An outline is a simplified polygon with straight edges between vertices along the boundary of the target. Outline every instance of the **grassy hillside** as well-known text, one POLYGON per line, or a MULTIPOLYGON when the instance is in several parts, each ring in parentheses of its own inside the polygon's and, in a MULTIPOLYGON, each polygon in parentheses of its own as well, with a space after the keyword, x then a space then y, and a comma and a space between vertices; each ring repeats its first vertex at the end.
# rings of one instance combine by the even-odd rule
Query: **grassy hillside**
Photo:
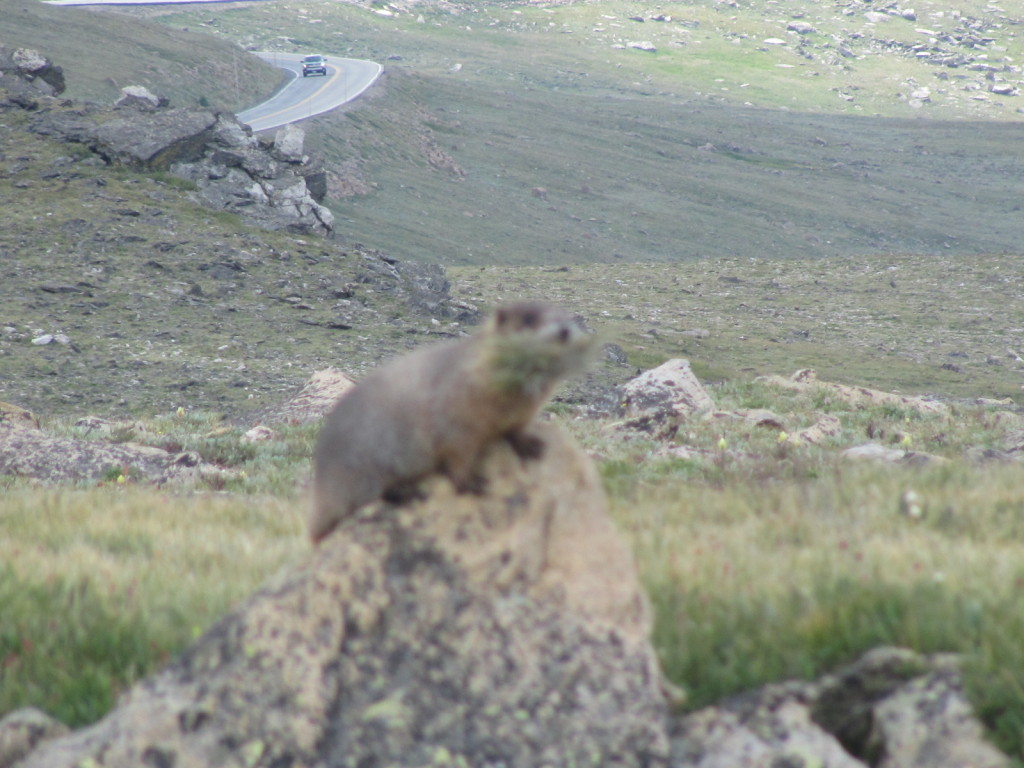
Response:
POLYGON ((34 0, 0 0, 0 44, 10 48, 27 47, 36 49, 64 69, 68 97, 110 103, 120 95, 120 88, 129 85, 142 85, 159 95, 169 98, 173 107, 205 105, 238 111, 257 102, 282 82, 281 72, 256 58, 245 54, 237 45, 202 32, 174 29, 145 22, 109 8, 51 6, 34 0))
POLYGON ((999 79, 1020 80, 1014 62, 1023 55, 1014 15, 971 2, 956 18, 936 8, 914 21, 867 22, 861 4, 752 4, 686 3, 661 6, 672 21, 651 21, 653 10, 644 3, 482 4, 446 12, 424 8, 383 16, 369 9, 330 2, 295 3, 283 1, 225 8, 139 10, 175 27, 205 28, 257 48, 309 50, 378 59, 390 72, 371 99, 311 121, 312 141, 328 155, 336 175, 330 200, 345 238, 373 244, 398 257, 453 264, 640 262, 755 256, 764 258, 913 253, 955 258, 1016 251, 1024 233, 1024 218, 1018 215, 1024 177, 1017 124, 1019 96, 996 97, 983 89, 999 79), (926 24, 942 38, 926 50, 946 48, 969 20, 995 41, 968 50, 979 62, 954 68, 919 59, 910 47, 926 24), (803 36, 785 29, 793 18, 813 24, 818 32, 803 36), (616 46, 648 38, 657 45, 654 53, 616 46), (931 89, 927 102, 909 97, 923 86, 931 89))

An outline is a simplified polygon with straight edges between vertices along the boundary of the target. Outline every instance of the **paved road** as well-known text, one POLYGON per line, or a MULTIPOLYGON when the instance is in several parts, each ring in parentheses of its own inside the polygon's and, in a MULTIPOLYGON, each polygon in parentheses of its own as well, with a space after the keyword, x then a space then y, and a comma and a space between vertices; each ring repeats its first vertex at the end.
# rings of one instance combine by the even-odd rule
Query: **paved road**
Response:
MULTIPOLYGON (((354 59, 328 58, 328 73, 326 77, 318 76, 302 77, 299 63, 305 54, 293 54, 272 52, 255 54, 292 74, 292 79, 268 101, 237 114, 241 121, 250 125, 254 131, 263 131, 329 111, 357 97, 373 84, 383 69, 376 62, 354 59)), ((44 0, 50 5, 129 5, 218 2, 223 0, 44 0)))
POLYGON ((256 53, 265 60, 290 72, 293 78, 268 101, 237 114, 239 120, 250 125, 254 131, 263 131, 329 111, 357 97, 372 85, 382 71, 381 66, 375 62, 364 60, 335 58, 328 56, 328 75, 302 77, 300 63, 304 54, 272 53, 256 53))

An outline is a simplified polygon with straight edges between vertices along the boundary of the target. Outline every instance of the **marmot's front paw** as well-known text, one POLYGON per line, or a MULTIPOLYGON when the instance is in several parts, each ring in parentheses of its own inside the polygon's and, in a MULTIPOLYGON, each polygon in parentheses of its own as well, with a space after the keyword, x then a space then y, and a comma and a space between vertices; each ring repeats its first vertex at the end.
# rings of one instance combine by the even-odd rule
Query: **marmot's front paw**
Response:
POLYGON ((506 438, 510 445, 519 457, 523 459, 539 459, 543 454, 545 445, 542 439, 534 435, 522 431, 510 433, 506 438))

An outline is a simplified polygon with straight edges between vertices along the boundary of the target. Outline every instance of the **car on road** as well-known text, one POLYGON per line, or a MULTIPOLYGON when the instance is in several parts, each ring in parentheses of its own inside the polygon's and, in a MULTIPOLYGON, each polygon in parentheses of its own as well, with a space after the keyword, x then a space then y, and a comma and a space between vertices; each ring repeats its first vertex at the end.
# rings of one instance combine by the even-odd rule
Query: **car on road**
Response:
POLYGON ((313 74, 327 75, 327 60, 324 56, 317 54, 306 56, 302 62, 302 73, 303 77, 313 74))

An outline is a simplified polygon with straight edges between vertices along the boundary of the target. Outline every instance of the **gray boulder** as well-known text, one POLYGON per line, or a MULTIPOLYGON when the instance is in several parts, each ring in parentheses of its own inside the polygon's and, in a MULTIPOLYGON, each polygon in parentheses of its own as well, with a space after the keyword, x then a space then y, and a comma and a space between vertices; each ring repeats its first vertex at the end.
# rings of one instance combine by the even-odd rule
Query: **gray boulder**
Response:
POLYGON ((115 102, 115 107, 129 107, 146 112, 152 111, 168 105, 168 99, 157 96, 143 86, 137 85, 130 85, 122 88, 120 96, 115 102))
POLYGON ((273 144, 274 154, 284 162, 302 164, 308 162, 308 157, 304 153, 303 147, 305 136, 304 130, 292 124, 288 124, 279 129, 275 134, 273 144))
POLYGON ((38 93, 50 96, 60 95, 65 89, 65 82, 62 68, 53 64, 50 60, 34 49, 26 48, 10 48, 0 47, 0 75, 28 84, 38 93))
POLYGON ((958 661, 953 655, 924 656, 903 648, 876 648, 852 664, 817 681, 780 683, 685 716, 677 725, 672 743, 672 768, 778 768, 782 766, 820 766, 824 768, 958 768, 1010 768, 1010 760, 987 742, 964 696, 958 661))
POLYGON ((217 120, 216 114, 208 110, 198 109, 166 109, 144 114, 135 114, 102 122, 95 126, 92 148, 112 165, 122 165, 145 171, 167 171, 176 163, 194 161, 204 156, 207 145, 212 139, 217 120))

